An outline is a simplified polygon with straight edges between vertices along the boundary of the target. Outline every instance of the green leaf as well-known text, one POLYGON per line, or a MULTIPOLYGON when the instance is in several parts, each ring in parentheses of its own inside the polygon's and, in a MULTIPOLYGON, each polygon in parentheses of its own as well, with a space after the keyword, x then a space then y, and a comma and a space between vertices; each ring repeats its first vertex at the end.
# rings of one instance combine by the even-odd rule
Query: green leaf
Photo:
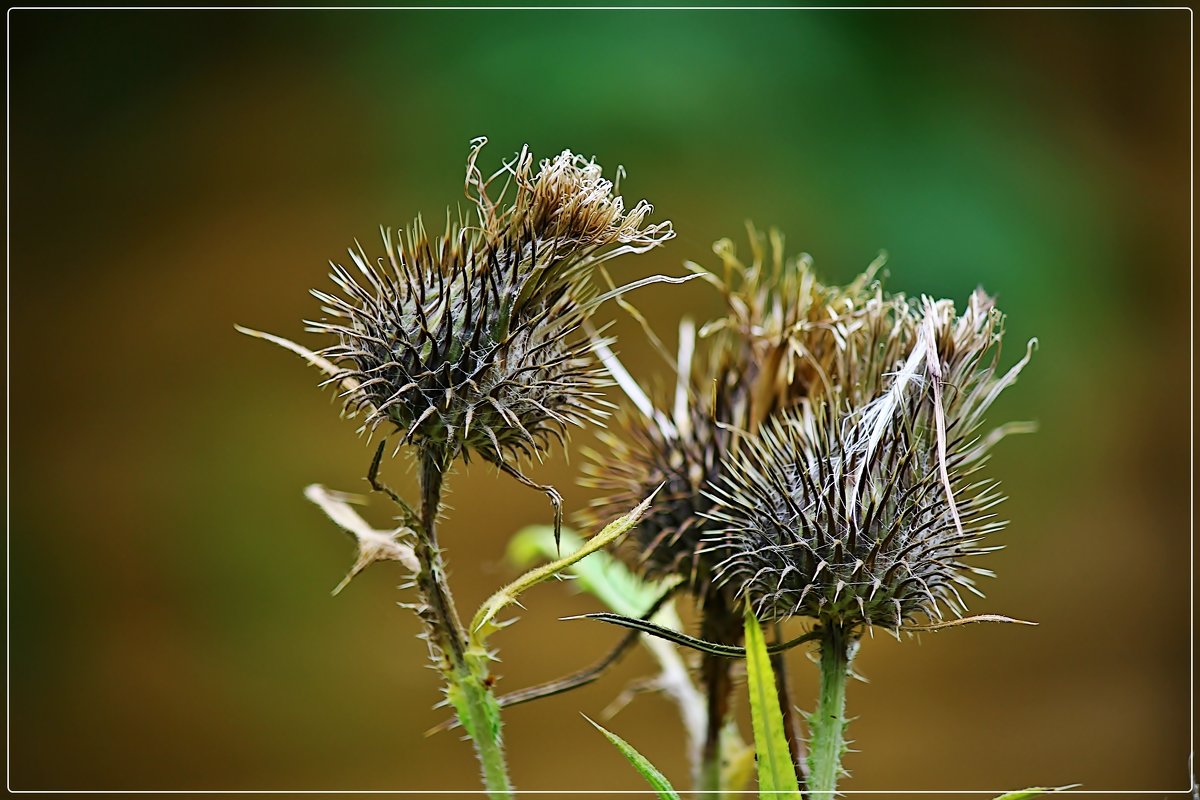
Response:
POLYGON ((773 792, 772 796, 800 800, 800 795, 795 766, 792 761, 770 660, 762 628, 748 607, 745 613, 745 630, 747 677, 759 779, 759 788, 762 793, 773 792))
POLYGON ((1033 787, 1023 790, 1006 793, 994 799, 997 800, 1026 800, 1048 794, 1074 788, 1080 784, 1047 788, 1041 787, 1033 787))
POLYGON ((627 759, 647 781, 656 792, 660 800, 680 800, 680 796, 661 772, 625 740, 609 731, 586 716, 583 717, 605 736, 627 759))
POLYGON ((473 617, 469 630, 473 646, 481 648, 488 635, 497 628, 493 621, 497 613, 509 604, 516 603, 519 595, 530 588, 550 578, 579 561, 615 541, 636 525, 645 513, 652 500, 652 496, 625 515, 610 523, 570 555, 529 571, 495 593, 482 604, 473 617))
MULTIPOLYGON (((671 586, 671 581, 646 581, 632 572, 621 562, 604 550, 570 566, 568 571, 577 578, 575 585, 596 597, 612 610, 626 616, 638 617, 658 599, 671 586)), ((506 556, 517 566, 527 568, 536 561, 558 558, 552 527, 548 525, 534 525, 521 529, 510 542, 506 556)), ((582 547, 583 541, 568 528, 563 528, 561 536, 562 549, 569 552, 582 547)))

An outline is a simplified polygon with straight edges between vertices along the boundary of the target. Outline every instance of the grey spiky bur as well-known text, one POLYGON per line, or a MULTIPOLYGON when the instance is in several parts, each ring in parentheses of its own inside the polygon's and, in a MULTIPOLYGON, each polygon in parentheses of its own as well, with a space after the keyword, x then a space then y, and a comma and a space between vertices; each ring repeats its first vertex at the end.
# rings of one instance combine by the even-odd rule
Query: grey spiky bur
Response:
POLYGON ((867 308, 853 327, 847 326, 846 353, 873 353, 898 345, 904 361, 882 363, 886 389, 876 396, 857 396, 839 386, 776 415, 730 462, 723 476, 706 490, 715 503, 709 516, 718 526, 706 537, 719 583, 733 585, 763 622, 803 615, 824 622, 897 628, 920 617, 942 619, 942 605, 959 617, 967 611, 962 592, 979 593, 972 576, 992 573, 964 561, 995 548, 982 545, 985 536, 1005 526, 994 510, 1002 499, 996 480, 981 473, 989 451, 1000 435, 981 431, 984 414, 1000 392, 1016 378, 1024 361, 1006 374, 997 371, 1001 318, 987 295, 977 291, 960 317, 949 301, 912 303, 900 297, 867 308))
MULTIPOLYGON (((466 189, 473 206, 471 218, 447 223, 444 233, 431 237, 420 217, 401 234, 383 228, 384 254, 373 261, 360 245, 350 251, 352 268, 330 263, 337 292, 315 291, 325 317, 308 323, 309 330, 335 339, 316 353, 280 337, 242 329, 299 353, 327 374, 326 384, 339 388, 345 415, 362 417, 360 433, 399 432, 395 452, 410 446, 417 461, 422 495, 415 509, 377 478, 386 441, 381 442, 368 475, 372 487, 389 495, 401 507, 404 525, 394 536, 412 536, 411 551, 393 545, 394 535, 351 525, 364 550, 353 571, 361 570, 372 557, 393 558, 418 565, 413 578, 420 600, 412 606, 422 619, 431 656, 445 680, 447 697, 476 747, 490 794, 499 798, 511 792, 501 743, 499 711, 487 666, 492 654, 471 647, 450 592, 436 529, 445 474, 455 460, 476 454, 526 485, 544 491, 554 503, 556 535, 561 517, 561 500, 553 487, 539 485, 523 474, 523 462, 540 458, 566 438, 568 429, 603 417, 600 389, 607 384, 592 351, 605 343, 583 329, 599 303, 628 289, 665 278, 655 275, 600 294, 591 279, 598 266, 613 258, 654 248, 674 236, 670 223, 646 224, 651 207, 643 200, 627 211, 614 183, 603 177, 600 165, 567 151, 536 164, 526 148, 488 178, 475 165, 486 139, 473 141, 467 162, 466 189)), ((311 493, 334 519, 350 516, 335 494, 311 493)))
MULTIPOLYGON (((981 474, 991 447, 1013 427, 983 431, 984 415, 1001 392, 1015 381, 1033 350, 1005 373, 998 369, 1003 319, 988 296, 977 290, 960 316, 951 302, 877 295, 862 306, 830 314, 839 341, 834 362, 844 379, 776 414, 727 463, 723 475, 706 490, 716 507, 707 516, 720 526, 705 534, 718 584, 731 586, 759 620, 770 622, 795 617, 815 618, 820 639, 821 690, 816 710, 808 716, 811 734, 807 781, 813 792, 834 792, 845 750, 845 680, 858 638, 866 627, 879 624, 897 631, 923 617, 938 626, 967 620, 963 590, 980 595, 972 576, 992 574, 968 561, 993 549, 983 539, 1005 526, 993 510, 1002 500, 996 480, 981 474), (957 620, 943 623, 943 605, 957 620)), ((974 618, 1011 621, 994 615, 974 618)))
MULTIPOLYGON (((467 187, 474 192, 477 224, 449 225, 442 236, 430 237, 419 219, 403 234, 383 231, 386 256, 372 264, 361 248, 349 252, 358 275, 334 263, 331 277, 342 295, 314 291, 329 319, 310 323, 310 330, 334 335, 338 341, 319 353, 341 367, 326 383, 352 385, 343 392, 348 415, 365 414, 364 430, 388 423, 403 433, 398 446, 410 442, 442 472, 454 458, 476 453, 528 485, 535 486, 519 469, 520 460, 543 455, 554 442, 562 443, 568 427, 596 421, 604 379, 592 355, 594 343, 581 329, 597 301, 590 279, 596 266, 614 257, 655 247, 674 235, 669 223, 642 226, 651 208, 644 200, 627 212, 597 165, 567 151, 543 163, 534 176, 532 156, 524 150, 503 170, 485 181, 474 164, 482 143, 476 143, 468 163, 467 187), (512 199, 488 197, 489 186, 501 175, 511 184, 512 199)), ((548 487, 538 487, 548 492, 558 507, 558 496, 548 487)))

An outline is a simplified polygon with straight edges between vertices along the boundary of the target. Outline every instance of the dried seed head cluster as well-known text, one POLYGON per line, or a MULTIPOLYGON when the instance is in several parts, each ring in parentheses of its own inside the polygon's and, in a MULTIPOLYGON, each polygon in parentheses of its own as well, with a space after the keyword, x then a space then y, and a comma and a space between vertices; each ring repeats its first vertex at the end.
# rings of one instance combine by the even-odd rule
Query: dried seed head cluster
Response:
POLYGON ((536 168, 527 149, 486 180, 475 166, 483 140, 474 141, 468 164, 466 185, 478 220, 450 225, 440 237, 430 237, 419 219, 403 234, 383 231, 386 256, 372 263, 361 247, 350 252, 355 271, 333 264, 331 277, 342 293, 314 292, 328 318, 310 324, 310 330, 335 335, 337 342, 318 353, 341 368, 328 382, 343 386, 346 414, 365 414, 364 430, 373 430, 386 421, 405 433, 402 442, 411 442, 444 463, 473 451, 502 466, 521 456, 538 456, 569 427, 598 416, 603 378, 592 357, 593 344, 580 329, 598 301, 588 279, 595 266, 620 254, 653 248, 673 236, 670 223, 644 224, 651 208, 644 200, 627 212, 598 165, 566 151, 536 168), (497 196, 488 194, 501 177, 505 181, 497 196))
POLYGON ((591 525, 607 519, 665 483, 653 507, 621 548, 626 560, 648 577, 684 576, 693 592, 703 600, 713 577, 713 559, 702 554, 704 534, 721 526, 708 516, 715 504, 704 490, 721 476, 723 462, 739 449, 740 440, 781 408, 807 397, 826 393, 848 376, 852 385, 861 377, 839 374, 856 366, 839 362, 836 356, 847 342, 837 322, 847 315, 861 316, 870 302, 881 303, 878 287, 867 290, 877 264, 848 287, 826 286, 817 280, 808 256, 786 260, 780 233, 764 234, 750 227, 751 259, 743 262, 731 241, 722 239, 713 246, 723 265, 717 272, 690 263, 688 267, 722 293, 727 315, 703 326, 697 343, 690 322, 681 326, 679 355, 671 359, 677 379, 671 413, 666 413, 610 358, 609 368, 633 401, 634 409, 622 409, 601 438, 609 450, 603 455, 591 454, 593 463, 585 467, 585 484, 603 491, 582 521, 591 525))
POLYGON ((605 439, 612 450, 591 467, 590 484, 606 491, 594 516, 599 518, 666 483, 654 506, 630 540, 637 550, 629 558, 648 575, 683 574, 700 599, 720 590, 722 596, 749 603, 763 622, 799 615, 830 621, 899 627, 922 615, 940 620, 944 608, 959 616, 965 609, 961 590, 977 592, 970 575, 990 573, 962 561, 988 551, 981 538, 1003 526, 992 511, 1001 498, 994 480, 978 477, 991 446, 1013 426, 982 434, 983 416, 1001 391, 1015 380, 1030 355, 1004 374, 998 368, 1003 318, 986 295, 976 291, 960 316, 951 302, 886 294, 875 278, 882 259, 846 287, 818 282, 808 258, 784 259, 782 236, 764 237, 751 229, 753 260, 743 264, 726 239, 714 246, 724 266, 721 275, 690 264, 723 293, 728 314, 700 330, 699 358, 679 359, 680 382, 671 416, 657 410, 618 365, 608 365, 639 411, 623 411, 605 439))
POLYGON ((837 387, 825 397, 804 400, 775 417, 729 461, 721 478, 707 489, 716 506, 709 516, 722 525, 706 538, 719 583, 733 586, 763 621, 800 615, 845 624, 873 624, 897 628, 919 616, 941 620, 943 606, 958 616, 966 610, 960 589, 979 594, 970 575, 992 574, 962 561, 997 548, 981 546, 983 537, 1005 526, 992 511, 1001 500, 996 480, 978 476, 991 447, 1009 428, 981 434, 984 414, 1002 390, 1014 381, 1030 355, 1004 374, 997 370, 1003 319, 988 296, 977 290, 960 316, 950 301, 890 299, 846 326, 844 340, 860 344, 844 348, 839 360, 860 361, 854 370, 877 376, 874 392, 860 384, 837 387))

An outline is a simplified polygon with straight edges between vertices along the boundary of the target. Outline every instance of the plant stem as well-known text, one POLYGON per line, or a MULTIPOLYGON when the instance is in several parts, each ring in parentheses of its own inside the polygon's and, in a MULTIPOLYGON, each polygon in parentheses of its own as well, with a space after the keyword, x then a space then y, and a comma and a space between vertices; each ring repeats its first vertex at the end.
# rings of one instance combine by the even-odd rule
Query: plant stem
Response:
POLYGON ((701 671, 707 699, 705 739, 701 755, 697 786, 702 792, 709 792, 704 797, 715 797, 722 789, 722 733, 729 707, 729 698, 732 686, 730 679, 730 660, 703 653, 701 671))
MULTIPOLYGON (((707 718, 704 743, 696 781, 697 790, 709 793, 701 797, 717 798, 720 792, 729 788, 725 785, 724 771, 728 757, 723 746, 727 737, 727 725, 731 709, 732 679, 731 674, 732 660, 703 653, 700 667, 701 681, 707 700, 707 718)), ((701 639, 722 644, 739 644, 742 637, 742 622, 731 610, 722 592, 712 590, 704 599, 701 624, 701 639)))
POLYGON ((447 695, 462 725, 472 740, 482 769, 484 784, 490 798, 498 800, 511 798, 512 787, 508 775, 501 734, 500 706, 486 682, 487 669, 482 659, 469 656, 465 666, 444 674, 448 683, 447 695))
POLYGON ((444 467, 441 459, 434 453, 422 452, 420 473, 421 495, 420 511, 422 528, 414 549, 422 568, 416 579, 423 603, 419 613, 426 625, 432 656, 443 673, 465 662, 466 638, 447 582, 445 569, 437 539, 436 522, 442 489, 444 467))
POLYGON ((811 737, 810 742, 808 786, 809 796, 817 800, 832 800, 841 771, 841 755, 845 750, 844 731, 846 724, 845 711, 845 690, 851 656, 851 633, 849 628, 836 622, 827 622, 821 626, 820 647, 820 690, 817 708, 809 719, 811 737))
POLYGON ((422 568, 416 579, 422 602, 418 612, 424 623, 431 654, 447 684, 447 697, 472 741, 482 768, 485 787, 492 800, 510 799, 512 791, 503 750, 499 704, 489 687, 488 654, 470 652, 462 625, 454 605, 436 535, 436 524, 446 464, 440 453, 426 449, 420 456, 421 507, 420 512, 422 526, 415 549, 422 568))

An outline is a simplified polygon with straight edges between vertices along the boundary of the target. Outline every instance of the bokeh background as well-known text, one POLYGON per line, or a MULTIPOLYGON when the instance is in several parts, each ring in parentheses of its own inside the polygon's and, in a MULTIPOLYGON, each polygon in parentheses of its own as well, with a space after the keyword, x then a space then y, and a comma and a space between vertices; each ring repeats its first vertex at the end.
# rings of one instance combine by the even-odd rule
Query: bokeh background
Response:
MULTIPOLYGON (((1041 432, 1005 442, 993 461, 1009 492, 1007 548, 989 560, 1000 576, 974 608, 1040 620, 1040 628, 978 626, 901 642, 879 635, 863 645, 858 668, 871 682, 851 686, 852 789, 995 789, 1080 782, 1090 789, 1184 789, 1188 782, 1189 12, 731 11, 12 12, 11 24, 10 433, 11 787, 18 789, 468 789, 478 785, 469 748, 450 734, 424 739, 439 692, 393 567, 373 567, 335 600, 328 593, 352 561, 352 543, 300 495, 308 482, 361 491, 370 452, 298 358, 233 332, 235 321, 302 339, 301 319, 319 312, 308 294, 356 237, 371 247, 378 229, 460 203, 467 141, 487 134, 486 167, 528 143, 539 156, 569 148, 627 168, 626 197, 650 199, 681 235, 661 251, 616 263, 619 276, 679 271, 683 259, 712 263, 712 240, 743 237, 744 219, 780 227, 829 280, 847 280, 886 248, 892 289, 964 298, 982 283, 1009 313, 1007 363, 1036 335, 1042 346, 1021 380, 996 406, 995 419, 1037 419, 1041 432)), ((598 684, 506 715, 514 779, 523 789, 640 789, 640 779, 585 721, 653 664, 639 651, 598 684)), ((545 499, 479 466, 454 474, 445 538, 461 607, 470 608, 515 573, 502 556, 512 531, 550 518, 545 499)), ((518 688, 589 664, 617 639, 616 631, 556 617, 597 607, 553 584, 531 593, 521 622, 500 635, 502 688, 518 688)), ((683 785, 687 771, 677 718, 665 699, 641 695, 610 724, 683 785)), ((681 313, 704 318, 719 307, 702 285, 646 288, 635 298, 669 340, 681 313)), ((624 360, 648 383, 659 370, 634 323, 612 308, 624 360)), ((561 486, 572 509, 590 497, 574 484, 580 459, 555 458, 534 472, 561 486)), ((790 663, 797 697, 811 706, 816 670, 800 656, 790 663)), ((390 480, 410 491, 416 482, 402 457, 387 467, 390 480)))

